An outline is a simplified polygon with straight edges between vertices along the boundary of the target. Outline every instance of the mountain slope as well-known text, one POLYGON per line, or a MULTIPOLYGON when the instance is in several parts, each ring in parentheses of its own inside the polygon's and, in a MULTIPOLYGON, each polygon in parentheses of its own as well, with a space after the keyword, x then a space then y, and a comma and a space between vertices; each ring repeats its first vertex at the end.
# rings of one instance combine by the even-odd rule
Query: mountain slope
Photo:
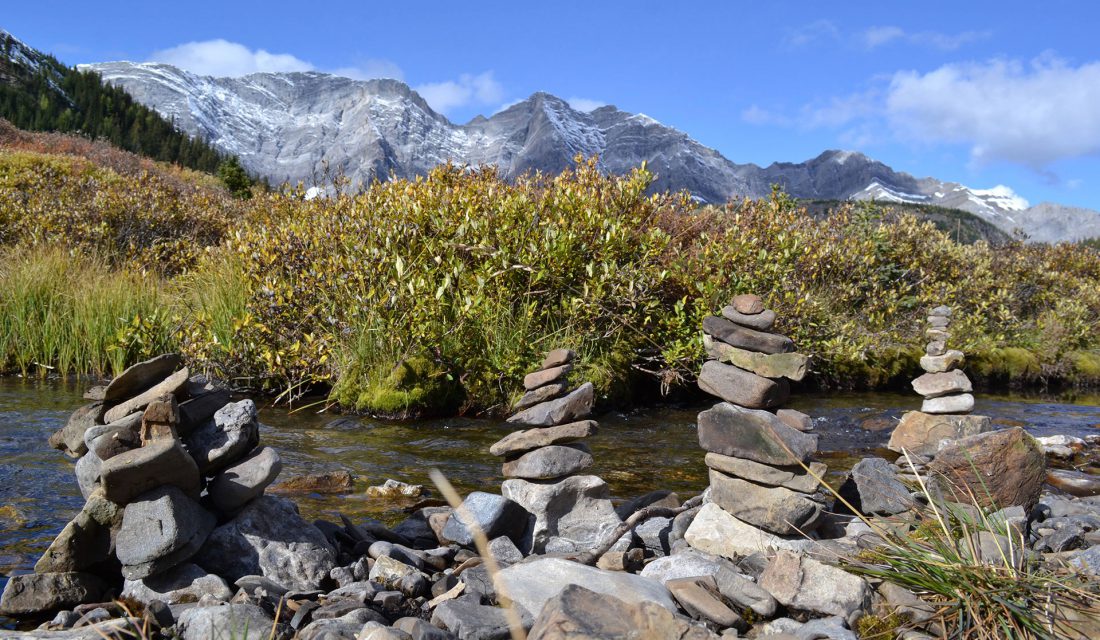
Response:
POLYGON ((540 92, 487 118, 479 117, 465 124, 454 124, 436 112, 410 87, 393 79, 360 81, 319 73, 261 73, 238 78, 216 78, 195 75, 165 64, 113 62, 90 65, 107 80, 177 123, 185 131, 209 141, 221 151, 239 156, 245 168, 274 182, 320 183, 326 170, 346 175, 354 183, 380 177, 421 175, 443 161, 496 164, 507 178, 529 170, 557 172, 570 165, 576 155, 599 156, 602 169, 620 173, 645 162, 656 175, 655 189, 689 190, 699 201, 715 203, 738 198, 767 196, 775 183, 797 198, 828 200, 873 200, 954 208, 970 212, 1008 233, 1020 230, 1038 240, 1074 239, 1100 235, 1100 213, 1051 205, 1032 208, 1006 186, 983 190, 930 178, 915 178, 859 153, 829 150, 804 163, 776 163, 767 167, 735 163, 683 133, 641 114, 631 114, 609 106, 581 113, 559 98, 540 92))

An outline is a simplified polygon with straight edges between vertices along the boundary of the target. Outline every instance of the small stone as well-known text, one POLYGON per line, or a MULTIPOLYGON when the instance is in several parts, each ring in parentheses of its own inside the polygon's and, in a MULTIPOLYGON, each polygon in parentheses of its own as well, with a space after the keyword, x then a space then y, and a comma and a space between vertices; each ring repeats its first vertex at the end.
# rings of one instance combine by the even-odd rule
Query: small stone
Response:
POLYGON ((180 640, 267 640, 289 636, 281 631, 284 625, 276 625, 274 620, 258 605, 241 603, 216 606, 203 606, 188 608, 182 611, 177 618, 176 630, 180 640))
POLYGON ((55 448, 69 452, 72 456, 82 456, 88 449, 85 440, 85 433, 90 429, 101 423, 105 411, 103 402, 93 402, 78 409, 71 415, 65 426, 52 437, 50 444, 55 448))
POLYGON ((740 312, 732 305, 727 305, 722 310, 722 316, 734 323, 753 329, 764 331, 770 331, 774 326, 776 319, 776 312, 766 309, 756 314, 744 314, 740 312))
POLYGON ((584 475, 569 477, 554 483, 535 482, 519 479, 506 480, 502 484, 502 496, 520 504, 535 521, 530 525, 531 539, 530 545, 518 545, 526 552, 543 553, 548 546, 555 548, 569 547, 576 551, 587 551, 605 539, 621 522, 610 500, 610 492, 607 483, 595 476, 584 475))
POLYGON ((945 372, 955 368, 963 364, 965 357, 961 351, 955 350, 948 350, 941 356, 933 356, 927 355, 920 358, 920 365, 923 370, 929 373, 934 373, 945 372))
POLYGON ((991 420, 988 416, 966 415, 934 415, 921 412, 911 411, 905 413, 892 433, 887 448, 900 453, 904 450, 917 455, 926 456, 934 455, 940 447, 940 443, 945 440, 952 440, 989 431, 991 427, 991 420))
POLYGON ((523 383, 525 389, 529 391, 562 379, 574 368, 571 364, 564 364, 558 366, 533 372, 525 376, 523 383))
POLYGON ((177 441, 165 439, 148 442, 145 446, 119 454, 103 462, 100 471, 102 485, 107 499, 118 504, 126 504, 139 495, 160 486, 169 485, 177 487, 187 494, 197 496, 199 491, 199 472, 192 458, 177 441))
POLYGON ((707 316, 702 323, 704 332, 725 343, 735 347, 770 354, 786 353, 795 351, 794 343, 787 337, 776 334, 762 332, 737 325, 724 318, 713 316, 707 316))
POLYGON ((694 549, 731 559, 738 559, 758 552, 781 549, 794 550, 804 550, 812 548, 815 542, 803 536, 784 537, 772 534, 739 520, 714 503, 707 503, 701 508, 692 521, 684 537, 688 544, 694 549))
POLYGON ((527 392, 517 401, 513 407, 513 411, 521 411, 547 401, 561 397, 568 389, 568 385, 564 382, 550 383, 527 392))
POLYGON ((89 450, 86 454, 80 457, 75 464, 75 473, 80 491, 84 498, 88 498, 95 489, 101 485, 100 478, 101 478, 102 460, 96 455, 94 451, 89 450))
POLYGON ((937 373, 927 373, 915 379, 912 383, 913 389, 919 394, 927 398, 935 398, 956 393, 970 393, 973 389, 971 381, 962 370, 955 369, 947 372, 937 373))
POLYGON ((136 412, 111 424, 97 426, 90 429, 85 433, 85 440, 90 451, 94 451, 99 460, 107 460, 121 453, 135 449, 141 446, 140 432, 143 413, 136 412))
POLYGON ((855 465, 839 491, 840 495, 861 513, 869 515, 891 515, 904 512, 915 506, 908 488, 898 480, 896 467, 881 458, 865 458, 855 465))
POLYGON ((949 496, 957 496, 954 500, 999 508, 1020 505, 1028 509, 1036 504, 1046 478, 1046 459, 1039 444, 1019 426, 962 438, 938 451, 929 468, 937 484, 949 496))
POLYGON ((524 453, 546 446, 574 442, 595 434, 598 430, 598 424, 591 420, 586 420, 552 427, 536 428, 511 433, 490 447, 489 452, 495 456, 507 456, 524 453))
POLYGON ((940 305, 930 310, 928 313, 929 316, 935 316, 951 318, 952 313, 951 307, 944 305, 940 305))
POLYGON ((508 423, 545 427, 558 425, 584 418, 591 413, 594 400, 594 385, 588 381, 564 397, 548 401, 529 408, 508 418, 508 423))
POLYGON ((814 427, 813 422, 813 418, 806 414, 793 409, 778 409, 775 414, 782 422, 799 431, 806 432, 813 431, 814 427))
POLYGON ((576 358, 576 354, 572 349, 562 348, 558 348, 548 352, 540 367, 543 370, 573 362, 576 358))
POLYGON ((207 485, 207 492, 214 507, 224 514, 233 513, 255 498, 263 494, 265 488, 273 482, 280 472, 282 467, 281 460, 277 452, 269 447, 261 447, 239 462, 225 469, 213 477, 207 485))
POLYGON ((206 571, 192 563, 183 563, 162 573, 137 580, 126 579, 121 595, 145 603, 157 600, 170 604, 174 604, 197 601, 204 596, 210 596, 218 600, 227 601, 232 598, 233 592, 222 578, 206 571))
POLYGON ((198 426, 184 439, 184 443, 199 469, 205 475, 211 475, 231 465, 257 446, 259 439, 256 407, 252 400, 247 399, 239 402, 227 404, 216 412, 213 418, 198 426))
POLYGON ((714 361, 706 361, 703 366, 698 378, 698 386, 704 391, 734 404, 753 409, 764 409, 780 405, 789 398, 789 385, 785 379, 772 380, 734 366, 714 361))
POLYGON ((780 467, 763 464, 749 460, 708 452, 705 457, 705 463, 711 469, 763 485, 785 488, 802 493, 811 494, 820 486, 817 478, 824 478, 827 468, 825 464, 818 462, 808 463, 809 471, 797 465, 780 467))
POLYGON ((388 477, 382 484, 368 487, 365 492, 369 497, 388 499, 417 498, 425 494, 427 489, 422 485, 405 483, 388 477))
POLYGON ((806 534, 812 531, 820 524, 822 513, 821 505, 810 499, 804 494, 781 487, 767 487, 723 474, 712 469, 709 474, 710 482, 710 498, 712 502, 742 520, 771 533, 782 535, 806 534))
POLYGON ((769 592, 781 603, 791 608, 806 610, 827 615, 835 615, 847 619, 855 612, 865 609, 870 604, 871 592, 870 587, 864 579, 839 568, 827 565, 802 555, 786 551, 778 551, 761 576, 759 585, 769 592))
POLYGON ((173 439, 177 437, 176 428, 179 422, 179 413, 178 404, 174 396, 166 395, 151 402, 147 405, 142 415, 140 430, 140 439, 143 444, 152 440, 173 439))
POLYGON ((790 465, 805 461, 817 448, 817 436, 794 430, 770 412, 742 408, 727 402, 722 402, 699 414, 697 428, 700 445, 704 450, 729 456, 743 458, 770 465, 790 465))
POLYGON ((529 640, 587 640, 629 638, 693 640, 717 640, 717 636, 706 629, 678 616, 654 602, 629 601, 616 594, 596 592, 578 584, 571 584, 549 599, 542 608, 531 629, 529 640))
POLYGON ((1081 497, 1100 496, 1100 476, 1083 472, 1058 469, 1048 469, 1046 479, 1047 483, 1071 495, 1081 497))
POLYGON ((88 573, 73 572, 18 575, 9 577, 0 600, 0 615, 15 617, 36 616, 49 613, 62 609, 70 609, 81 604, 100 601, 106 586, 101 579, 88 573))
POLYGON ((177 431, 182 437, 191 433, 194 429, 212 418, 217 411, 230 402, 231 396, 228 389, 217 387, 211 384, 206 384, 198 394, 192 394, 191 398, 179 404, 179 412, 180 416, 177 431))
POLYGON ((469 514, 477 525, 489 539, 505 536, 515 539, 519 539, 527 525, 527 515, 522 506, 511 500, 499 495, 483 492, 472 492, 464 500, 461 508, 452 512, 443 529, 443 537, 464 546, 471 546, 474 542, 474 538, 467 522, 460 514, 464 513, 469 514))
POLYGON ((268 493, 283 494, 339 494, 351 492, 354 487, 354 479, 351 473, 346 471, 331 472, 293 476, 277 484, 272 485, 267 489, 268 493))
MULTIPOLYGON (((141 411, 150 403, 165 395, 177 395, 186 385, 189 373, 186 367, 166 378, 161 382, 143 392, 139 395, 123 401, 107 410, 103 419, 105 423, 115 422, 136 411, 141 411)), ((110 397, 105 402, 111 403, 110 397)), ((110 385, 107 391, 110 392, 110 385)))
POLYGON ((521 478, 531 480, 550 480, 577 473, 593 464, 593 458, 586 446, 580 443, 568 445, 552 445, 539 448, 521 455, 516 459, 507 461, 503 464, 502 473, 506 478, 521 478))
POLYGON ((701 576, 670 580, 665 583, 666 587, 684 610, 688 612, 692 617, 712 622, 721 627, 745 627, 744 621, 738 613, 729 608, 722 600, 718 593, 717 585, 713 576, 701 576))
POLYGON ((951 337, 951 334, 945 330, 930 328, 925 331, 925 335, 930 341, 937 342, 942 342, 946 345, 946 341, 951 337))
POLYGON ((214 517, 175 486, 163 486, 141 495, 126 507, 116 541, 116 553, 123 566, 123 575, 128 579, 137 580, 165 571, 192 557, 200 548, 216 524, 214 517))
MULTIPOLYGON (((522 561, 524 556, 512 539, 506 536, 500 536, 490 540, 488 547, 489 552, 500 566, 507 566, 522 561)), ((526 523, 526 517, 519 522, 526 523)))
POLYGON ((933 340, 927 343, 926 348, 926 355, 931 356, 943 356, 946 352, 946 341, 941 339, 942 340, 933 340))
POLYGON ((465 640, 506 640, 510 637, 508 620, 502 608, 485 605, 464 599, 456 599, 444 602, 434 609, 431 619, 431 624, 449 631, 456 637, 465 640))
POLYGON ((962 414, 969 413, 974 408, 974 396, 968 393, 951 395, 928 398, 923 401, 921 409, 922 413, 935 414, 962 414))
POLYGON ((759 314, 765 310, 765 306, 761 298, 754 294, 740 294, 733 297, 730 306, 739 313, 750 315, 759 314))
POLYGON ((941 317, 937 316, 929 316, 927 319, 928 326, 937 329, 946 329, 950 322, 948 318, 941 317))

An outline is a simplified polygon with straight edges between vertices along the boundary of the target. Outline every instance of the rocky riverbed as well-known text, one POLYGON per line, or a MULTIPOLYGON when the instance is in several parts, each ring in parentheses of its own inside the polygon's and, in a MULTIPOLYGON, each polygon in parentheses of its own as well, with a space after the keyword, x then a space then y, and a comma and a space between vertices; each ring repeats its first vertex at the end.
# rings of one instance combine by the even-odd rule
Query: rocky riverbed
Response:
MULTIPOLYGON (((465 498, 466 517, 437 502, 390 524, 360 516, 305 519, 293 500, 270 491, 280 479, 281 451, 265 445, 254 403, 234 401, 216 382, 190 375, 172 355, 140 365, 90 395, 50 443, 78 458, 74 472, 86 502, 29 573, 9 578, 0 611, 36 628, 20 637, 65 638, 121 637, 136 625, 160 635, 181 637, 424 638, 505 638, 511 632, 503 603, 512 602, 521 627, 535 638, 695 637, 852 638, 862 619, 885 618, 897 611, 925 611, 916 593, 844 568, 844 562, 884 543, 884 531, 903 531, 915 526, 929 499, 915 482, 946 478, 940 496, 974 485, 967 475, 974 463, 997 469, 997 520, 1007 527, 981 540, 989 562, 1004 549, 1036 566, 1067 567, 1094 582, 1100 566, 1100 499, 1087 479, 1067 472, 1048 478, 1047 459, 1070 467, 1094 446, 1084 438, 1034 439, 1017 427, 981 433, 944 443, 909 461, 867 457, 834 481, 845 501, 810 483, 796 465, 817 449, 813 421, 786 414, 799 428, 759 428, 759 422, 729 417, 772 409, 788 399, 755 380, 755 397, 733 396, 741 405, 698 438, 722 484, 695 497, 662 490, 615 503, 601 478, 583 474, 601 451, 574 444, 579 438, 599 439, 595 425, 584 421, 592 406, 584 386, 567 386, 569 355, 563 350, 530 377, 529 402, 518 408, 517 432, 497 444, 512 490, 483 486, 465 498), (489 533, 489 553, 503 569, 494 580, 474 546, 475 529, 489 533), (763 511, 728 488, 735 480, 775 503, 763 511), (754 447, 726 448, 734 432, 744 442, 773 442, 766 461, 754 447), (779 459, 785 445, 793 459, 779 459)), ((740 382, 799 374, 755 357, 741 360, 740 382)), ((908 615, 910 637, 938 633, 935 616, 908 615)), ((734 395, 726 369, 704 383, 734 395)), ((1084 635, 1097 629, 1087 620, 1078 623, 1084 635)), ((393 482, 391 491, 418 494, 393 482)))

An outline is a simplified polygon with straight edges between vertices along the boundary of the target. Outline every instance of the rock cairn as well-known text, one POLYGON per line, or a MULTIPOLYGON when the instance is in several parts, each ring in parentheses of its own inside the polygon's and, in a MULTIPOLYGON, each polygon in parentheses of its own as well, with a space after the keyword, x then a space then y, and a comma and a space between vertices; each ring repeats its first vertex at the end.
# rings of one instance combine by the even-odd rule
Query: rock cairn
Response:
POLYGON ((50 438, 50 444, 76 458, 76 477, 86 502, 79 514, 66 526, 36 564, 34 574, 11 577, 0 600, 0 614, 22 617, 123 596, 146 602, 156 599, 164 601, 204 595, 227 600, 233 594, 228 584, 248 575, 263 575, 293 589, 315 589, 333 567, 333 552, 320 531, 299 517, 296 506, 284 498, 264 497, 264 490, 280 474, 281 460, 273 448, 260 446, 256 406, 250 399, 231 403, 229 391, 191 374, 176 354, 166 354, 132 366, 104 387, 93 388, 84 396, 92 402, 74 412, 67 424, 50 438))
MULTIPOLYGON (((773 332, 777 314, 765 308, 758 295, 738 295, 722 310, 722 317, 712 316, 703 319, 704 343, 709 359, 703 365, 698 380, 699 388, 724 400, 698 415, 698 436, 701 447, 707 451, 705 461, 710 470, 710 501, 734 517, 771 534, 790 536, 813 531, 822 519, 823 503, 817 496, 818 481, 801 466, 817 450, 818 436, 811 434, 812 420, 800 412, 780 408, 789 398, 789 381, 801 381, 807 372, 808 356, 797 353, 791 339, 773 332)), ((821 463, 809 462, 809 469, 820 478, 827 468, 821 463)))
POLYGON ((989 431, 990 419, 984 416, 969 415, 974 406, 973 385, 961 367, 965 359, 963 351, 947 348, 952 308, 941 305, 928 311, 926 335, 929 340, 919 366, 926 372, 912 382, 913 389, 924 398, 920 411, 908 412, 904 414, 898 426, 892 434, 888 447, 899 452, 903 450, 923 456, 933 455, 943 442, 989 431))

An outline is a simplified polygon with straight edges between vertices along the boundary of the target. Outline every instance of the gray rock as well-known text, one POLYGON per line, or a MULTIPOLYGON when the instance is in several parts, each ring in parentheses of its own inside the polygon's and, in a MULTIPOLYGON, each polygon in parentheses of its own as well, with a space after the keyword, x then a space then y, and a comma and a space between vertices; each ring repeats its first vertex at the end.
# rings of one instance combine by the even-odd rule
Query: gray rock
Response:
POLYGON ((145 361, 130 366, 110 382, 103 391, 103 400, 111 404, 116 404, 138 395, 142 392, 160 383, 178 369, 182 364, 182 360, 179 354, 172 353, 161 355, 145 361))
POLYGON ((199 491, 199 472, 194 461, 174 438, 148 441, 145 446, 119 454, 103 462, 99 472, 106 498, 118 504, 126 504, 139 495, 163 485, 175 486, 188 495, 197 496, 199 491))
MULTIPOLYGON (((832 616, 824 618, 812 619, 806 622, 800 622, 787 617, 777 619, 761 625, 759 638, 773 638, 787 640, 858 640, 856 635, 846 627, 846 621, 838 616, 832 616)), ((904 640, 913 640, 905 636, 904 640)))
POLYGON ((789 426, 799 431, 805 432, 809 432, 813 430, 813 418, 806 414, 792 409, 778 409, 775 414, 780 420, 789 426))
POLYGON ((508 418, 508 423, 548 427, 582 419, 591 413, 594 400, 594 386, 590 382, 582 385, 564 397, 548 401, 526 409, 508 418))
POLYGON ((822 563, 800 554, 787 551, 779 551, 761 576, 759 584, 785 606, 848 619, 854 612, 866 609, 870 602, 871 590, 866 581, 862 578, 838 568, 822 563))
POLYGON ((168 485, 153 490, 140 496, 126 507, 116 541, 116 553, 122 565, 125 578, 136 580, 165 571, 192 557, 203 544, 215 525, 215 517, 176 487, 168 485))
POLYGON ((775 380, 763 377, 735 366, 711 360, 704 363, 698 378, 698 385, 701 390, 734 404, 753 409, 764 409, 777 406, 785 402, 789 396, 789 385, 785 379, 781 378, 775 380))
POLYGON ((774 354, 767 354, 743 349, 727 344, 704 333, 703 342, 708 356, 722 362, 728 363, 767 378, 785 378, 795 381, 803 380, 808 370, 809 357, 795 352, 774 354))
POLYGON ((812 462, 808 463, 809 472, 799 466, 780 467, 763 464, 750 460, 713 453, 706 453, 705 463, 711 469, 763 485, 781 487, 808 494, 814 492, 819 486, 818 478, 823 478, 828 468, 821 462, 812 462))
POLYGON ((1085 573, 1095 576, 1100 576, 1100 544, 1077 552, 1069 559, 1069 565, 1085 573))
POLYGON ((839 491, 840 495, 861 513, 868 515, 891 515, 904 512, 915 506, 909 490, 898 478, 896 467, 882 458, 865 458, 855 465, 839 491))
POLYGON ((424 594, 411 591, 419 591, 428 585, 427 576, 415 568, 396 559, 385 556, 381 556, 375 560, 369 574, 369 579, 374 582, 378 582, 390 589, 398 590, 412 597, 424 594), (416 590, 409 587, 413 585, 417 585, 416 590))
POLYGON ((339 617, 316 619, 303 628, 294 639, 297 640, 359 640, 357 635, 365 625, 372 622, 385 625, 386 621, 382 615, 366 607, 355 609, 339 617))
POLYGON ((700 445, 704 450, 728 456, 744 458, 765 464, 778 465, 790 465, 805 461, 817 448, 818 436, 794 430, 770 412, 742 408, 727 402, 722 402, 698 415, 698 434, 700 445))
POLYGON ((581 585, 594 592, 614 596, 628 603, 653 602, 672 612, 676 612, 676 606, 666 588, 657 581, 629 573, 608 571, 558 558, 540 558, 535 560, 513 565, 501 571, 498 577, 498 585, 504 595, 529 613, 542 611, 543 605, 570 584, 581 585))
POLYGON ((973 388, 971 381, 962 370, 955 369, 950 371, 938 373, 926 373, 912 381, 912 386, 915 391, 926 398, 935 398, 950 394, 971 392, 973 388))
POLYGON ((241 461, 228 467, 213 477, 207 485, 207 489, 211 502, 217 510, 227 514, 234 512, 263 493, 265 488, 276 479, 282 468, 281 460, 277 452, 269 447, 262 447, 254 451, 241 461))
MULTIPOLYGON (((28 631, 14 631, 6 630, 3 636, 6 640, 127 640, 134 637, 133 630, 141 627, 144 622, 141 618, 124 617, 111 619, 78 627, 55 630, 45 630, 39 629, 28 631)), ((69 611, 65 614, 81 618, 69 611)), ((100 607, 99 611, 106 611, 100 607)))
POLYGON ((134 599, 147 604, 155 599, 170 604, 197 601, 204 596, 209 596, 218 600, 227 601, 233 596, 233 592, 221 577, 207 572, 197 565, 190 563, 182 563, 160 574, 136 580, 126 579, 121 596, 134 599))
POLYGON ((457 599, 444 602, 437 607, 432 614, 431 623, 452 632, 461 640, 505 640, 510 638, 509 626, 503 609, 479 604, 465 599, 457 599))
POLYGON ((502 474, 507 478, 521 478, 531 480, 550 480, 577 473, 593 464, 593 458, 587 447, 581 443, 567 445, 552 445, 536 449, 523 454, 513 460, 506 461, 502 467, 502 474))
POLYGON ((567 586, 547 602, 532 626, 529 640, 562 640, 635 638, 639 639, 714 640, 719 638, 702 626, 698 626, 653 602, 641 601, 635 602, 587 588, 573 583, 567 586))
POLYGON ((785 537, 772 534, 739 520, 714 503, 704 505, 692 521, 684 537, 688 544, 694 549, 731 559, 735 559, 763 551, 784 549, 789 550, 805 550, 811 548, 814 542, 802 536, 785 537))
POLYGON ((961 365, 965 361, 965 356, 961 351, 955 350, 948 350, 943 355, 937 356, 926 355, 920 358, 920 365, 923 370, 929 373, 937 373, 949 371, 961 365))
POLYGON ((758 295, 750 293, 736 295, 732 298, 730 306, 739 313, 750 315, 758 314, 765 311, 765 306, 763 300, 758 295))
POLYGON ((82 456, 88 449, 84 436, 88 429, 100 424, 105 410, 103 402, 99 401, 82 406, 70 416, 65 426, 50 438, 50 446, 65 451, 74 456, 82 456))
POLYGON ((10 576, 0 599, 0 615, 15 617, 36 616, 49 613, 62 609, 70 609, 81 604, 100 601, 107 586, 100 578, 91 574, 75 572, 47 573, 10 576))
POLYGON ((232 464, 257 446, 259 439, 258 424, 256 420, 257 412, 254 401, 247 399, 239 402, 228 404, 216 411, 213 418, 198 426, 184 439, 184 443, 199 469, 205 475, 210 475, 232 464))
POLYGON ((527 523, 527 514, 522 506, 511 500, 499 495, 483 492, 472 492, 464 500, 461 508, 452 513, 448 518, 443 529, 443 537, 464 546, 472 546, 474 539, 467 521, 459 515, 464 512, 470 514, 477 525, 489 539, 505 535, 517 541, 525 530, 527 523))
POLYGON ((646 549, 658 556, 664 556, 669 554, 671 550, 671 544, 669 538, 672 531, 673 518, 661 517, 654 517, 644 521, 635 528, 634 533, 642 542, 646 549))
MULTIPOLYGON (((103 416, 103 422, 108 424, 119 420, 134 412, 141 411, 152 402, 165 395, 178 395, 186 385, 189 373, 186 367, 166 378, 161 382, 139 394, 110 407, 103 416)), ((112 401, 106 400, 107 404, 112 401)))
POLYGON ((324 536, 318 529, 301 518, 294 503, 286 499, 272 496, 262 496, 248 505, 230 521, 216 528, 193 561, 206 569, 234 581, 246 575, 262 575, 288 588, 306 590, 318 588, 335 565, 335 555, 324 536))
POLYGON ((939 305, 928 312, 928 316, 934 316, 945 317, 950 318, 952 314, 952 308, 946 305, 939 305))
POLYGON ((711 501, 741 520, 774 534, 783 535, 808 534, 820 524, 822 513, 821 505, 810 499, 804 494, 781 487, 767 487, 726 475, 712 469, 709 473, 711 492, 711 501))
POLYGON ((427 621, 412 617, 407 617, 396 620, 393 625, 393 628, 401 630, 407 633, 414 640, 454 640, 458 637, 448 631, 439 628, 432 625, 427 621))
POLYGON ((759 331, 737 325, 724 318, 713 316, 707 316, 703 322, 703 331, 708 334, 732 346, 753 351, 770 354, 794 352, 795 348, 793 343, 788 337, 759 331))
MULTIPOLYGON (((534 521, 531 525, 531 539, 530 550, 536 553, 543 553, 548 547, 578 551, 586 551, 609 535, 621 522, 612 505, 608 486, 603 480, 595 476, 572 476, 558 482, 550 483, 533 482, 520 479, 505 480, 502 484, 502 492, 505 497, 521 505, 526 511, 534 516, 534 521)), ((520 545, 521 550, 528 551, 527 545, 520 545)))
POLYGON ((80 491, 84 498, 88 498, 95 489, 100 483, 102 460, 96 455, 94 451, 90 451, 78 459, 75 465, 75 473, 80 491))
POLYGON ((506 436, 489 448, 490 454, 497 456, 507 456, 524 453, 544 446, 573 442, 595 434, 598 430, 598 424, 590 419, 551 427, 536 428, 514 432, 506 436))
POLYGON ((974 396, 966 392, 966 394, 949 395, 925 399, 922 403, 921 411, 925 413, 934 414, 962 414, 969 413, 974 407, 974 396))
POLYGON ((143 413, 136 412, 110 424, 92 427, 85 434, 85 439, 88 449, 94 452, 102 460, 107 460, 117 455, 141 446, 140 431, 143 413))
POLYGON ((536 405, 559 397, 565 393, 568 389, 568 385, 563 382, 558 383, 550 383, 527 392, 517 401, 513 407, 513 411, 521 411, 536 405))
POLYGON ((926 355, 931 356, 943 356, 946 352, 946 341, 942 339, 938 340, 930 340, 926 345, 926 355))
POLYGON ((713 623, 722 628, 734 627, 743 628, 747 626, 739 614, 728 606, 722 599, 713 576, 683 578, 667 581, 665 585, 678 603, 692 617, 713 623))
POLYGON ((663 584, 671 580, 701 576, 713 576, 725 567, 732 567, 732 563, 720 557, 688 548, 673 555, 656 559, 646 565, 638 574, 644 577, 655 580, 663 584))
POLYGON ((100 564, 111 563, 114 553, 112 530, 121 522, 122 510, 119 506, 105 499, 101 490, 95 490, 89 496, 83 508, 72 521, 67 524, 36 563, 34 569, 36 573, 63 573, 83 571, 100 564))
POLYGON ((572 364, 566 363, 564 364, 540 370, 526 375, 523 381, 524 388, 529 391, 554 382, 564 379, 573 368, 572 364))
POLYGON ((381 623, 372 621, 365 624, 362 628, 357 636, 357 640, 412 640, 412 636, 405 632, 385 625, 381 623))
POLYGON ((745 314, 740 312, 732 305, 726 305, 721 312, 723 317, 736 324, 753 329, 764 331, 769 331, 773 328, 776 318, 775 312, 767 309, 755 314, 745 314))
POLYGON ((271 617, 259 606, 252 604, 227 604, 216 606, 198 606, 186 609, 177 617, 177 632, 181 640, 271 640, 275 638, 290 638, 289 629, 284 624, 276 625, 271 617))
POLYGON ((490 554, 497 562, 501 566, 507 566, 519 562, 523 560, 523 555, 514 542, 508 537, 502 536, 490 540, 488 548, 490 554))
POLYGON ((197 394, 193 394, 191 398, 179 404, 179 410, 180 418, 177 432, 182 436, 189 434, 196 428, 212 418, 217 411, 230 402, 231 395, 228 389, 223 388, 208 384, 197 394))

